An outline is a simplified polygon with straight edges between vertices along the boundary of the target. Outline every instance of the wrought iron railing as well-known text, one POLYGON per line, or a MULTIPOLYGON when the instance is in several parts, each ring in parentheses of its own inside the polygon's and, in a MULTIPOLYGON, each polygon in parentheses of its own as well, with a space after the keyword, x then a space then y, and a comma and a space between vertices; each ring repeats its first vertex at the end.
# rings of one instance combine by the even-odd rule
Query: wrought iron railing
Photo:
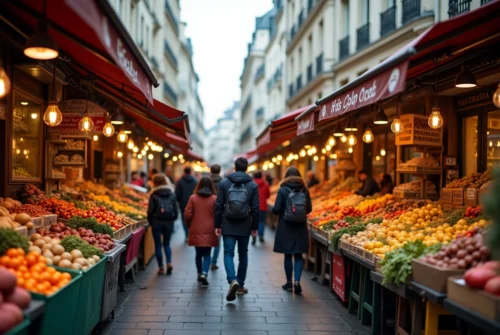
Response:
POLYGON ((349 54, 349 35, 346 36, 346 37, 339 41, 339 58, 342 59, 348 56, 349 54))
POLYGON ((369 23, 366 23, 366 24, 357 29, 357 48, 358 50, 366 46, 370 43, 369 38, 369 23))
POLYGON ((449 6, 448 11, 449 17, 453 17, 462 13, 471 11, 470 10, 470 5, 472 1, 470 0, 449 0, 449 6))
POLYGON ((405 24, 421 15, 421 0, 402 0, 402 23, 405 24))
POLYGON ((380 14, 381 18, 381 29, 380 33, 382 37, 389 33, 396 29, 396 7, 397 6, 393 5, 386 10, 380 14))

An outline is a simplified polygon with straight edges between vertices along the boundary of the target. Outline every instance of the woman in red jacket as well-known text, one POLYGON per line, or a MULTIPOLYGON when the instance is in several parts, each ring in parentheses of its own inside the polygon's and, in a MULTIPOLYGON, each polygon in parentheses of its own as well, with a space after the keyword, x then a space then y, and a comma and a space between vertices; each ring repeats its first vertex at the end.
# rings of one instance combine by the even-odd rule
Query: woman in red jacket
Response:
MULTIPOLYGON (((266 180, 264 180, 262 176, 262 172, 258 171, 253 174, 254 182, 257 184, 259 192, 260 212, 260 217, 258 229, 258 234, 260 242, 264 242, 264 231, 266 218, 268 209, 267 202, 270 196, 270 190, 269 185, 266 180)), ((256 238, 254 235, 252 242, 252 244, 256 244, 256 238)))
POLYGON ((213 183, 209 177, 203 177, 198 183, 193 193, 190 197, 184 213, 185 224, 187 224, 189 229, 188 241, 188 245, 195 247, 196 252, 196 256, 195 260, 198 273, 198 280, 203 287, 208 287, 209 283, 207 277, 211 261, 211 248, 218 246, 219 241, 215 234, 214 223, 214 212, 216 197, 216 192, 213 183))

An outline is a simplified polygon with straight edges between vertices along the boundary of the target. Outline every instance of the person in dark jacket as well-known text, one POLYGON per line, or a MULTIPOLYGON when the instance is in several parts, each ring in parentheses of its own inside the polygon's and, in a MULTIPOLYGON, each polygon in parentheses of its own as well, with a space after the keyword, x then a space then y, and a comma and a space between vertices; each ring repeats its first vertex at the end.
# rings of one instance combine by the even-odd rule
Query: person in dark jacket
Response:
MULTIPOLYGON (((214 185, 214 186, 216 193, 217 193, 219 185, 222 180, 222 178, 220 175, 221 169, 220 165, 216 164, 215 164, 210 167, 211 172, 210 177, 214 185)), ((213 271, 218 269, 218 265, 217 264, 220 252, 220 236, 219 239, 219 244, 213 249, 213 253, 211 261, 211 270, 213 271)))
POLYGON ((224 250, 224 263, 227 275, 227 279, 230 286, 226 298, 229 302, 235 300, 237 294, 241 295, 249 292, 244 286, 248 264, 248 246, 251 235, 256 236, 260 216, 258 187, 246 172, 248 167, 248 161, 244 158, 240 157, 235 162, 235 172, 229 175, 220 182, 215 208, 215 222, 216 236, 223 236, 224 250), (229 193, 231 188, 234 193, 243 193, 241 190, 237 192, 235 188, 243 186, 246 193, 246 201, 241 207, 247 207, 249 212, 243 219, 233 219, 228 217, 229 193), (238 249, 239 261, 237 274, 235 270, 234 257, 236 245, 238 243, 238 249))
POLYGON ((319 180, 316 177, 313 171, 308 171, 307 174, 307 187, 310 188, 314 186, 319 184, 319 180))
POLYGON ((358 173, 358 177, 359 181, 363 183, 362 187, 356 191, 354 193, 363 196, 369 196, 374 194, 380 192, 379 186, 375 180, 369 176, 366 170, 360 170, 358 173))
POLYGON ((186 238, 186 244, 188 240, 188 228, 184 220, 184 212, 190 197, 194 192, 197 182, 195 178, 191 174, 192 172, 191 167, 187 166, 184 169, 184 174, 177 183, 175 191, 177 199, 181 212, 182 224, 185 232, 186 238))
MULTIPOLYGON (((270 196, 270 189, 268 183, 262 177, 262 172, 258 171, 253 174, 254 180, 258 187, 259 191, 260 215, 259 225, 258 230, 258 234, 260 242, 264 242, 264 231, 266 222, 267 210, 267 200, 270 196)), ((256 244, 256 237, 253 237, 252 244, 256 244)))
POLYGON ((388 174, 383 174, 381 179, 380 182, 380 195, 392 194, 393 192, 394 185, 393 184, 391 176, 388 174))
POLYGON ((164 250, 167 264, 167 274, 171 274, 173 269, 172 262, 172 254, 170 246, 170 241, 173 230, 174 222, 178 215, 177 208, 176 198, 173 192, 173 185, 168 182, 168 180, 164 174, 157 174, 152 177, 153 187, 150 197, 148 206, 147 217, 148 221, 152 228, 155 247, 155 254, 159 268, 158 274, 165 274, 163 263, 162 246, 164 250), (173 210, 172 215, 171 213, 172 220, 166 220, 159 217, 159 212, 160 204, 170 203, 169 208, 173 210))
POLYGON ((194 193, 189 199, 187 206, 185 210, 184 217, 189 224, 189 232, 188 245, 195 247, 196 253, 195 261, 198 273, 198 281, 204 287, 208 287, 209 283, 207 279, 209 269, 211 262, 211 248, 219 245, 219 238, 215 235, 213 227, 215 202, 216 200, 215 189, 211 180, 209 177, 202 177, 197 185, 194 193))
POLYGON ((284 215, 288 197, 292 190, 299 190, 304 193, 306 200, 306 213, 312 212, 312 204, 309 192, 297 168, 292 166, 288 168, 285 175, 285 179, 281 182, 273 209, 273 214, 279 216, 275 237, 274 252, 284 254, 284 265, 287 283, 281 287, 287 291, 295 291, 296 294, 300 294, 302 290, 300 282, 303 265, 303 261, 302 254, 309 252, 309 238, 307 224, 306 220, 302 224, 285 222, 284 215), (292 275, 293 271, 295 275, 295 284, 292 283, 292 275), (293 257, 295 264, 291 261, 293 257))

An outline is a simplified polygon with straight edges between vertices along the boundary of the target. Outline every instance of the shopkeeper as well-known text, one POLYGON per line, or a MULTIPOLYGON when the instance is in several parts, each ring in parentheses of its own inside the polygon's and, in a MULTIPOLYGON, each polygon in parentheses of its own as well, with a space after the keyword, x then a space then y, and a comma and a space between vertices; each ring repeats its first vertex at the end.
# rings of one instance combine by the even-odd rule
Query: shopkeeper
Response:
POLYGON ((356 191, 355 190, 355 194, 363 196, 370 196, 376 193, 381 192, 377 183, 373 178, 369 176, 366 170, 360 170, 358 173, 358 177, 359 181, 363 183, 362 187, 356 191))

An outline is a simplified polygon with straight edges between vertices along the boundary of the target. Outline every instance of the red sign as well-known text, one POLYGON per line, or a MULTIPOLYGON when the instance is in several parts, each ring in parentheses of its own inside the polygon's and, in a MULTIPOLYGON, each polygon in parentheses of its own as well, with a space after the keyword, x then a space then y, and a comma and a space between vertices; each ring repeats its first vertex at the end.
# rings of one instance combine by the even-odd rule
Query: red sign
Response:
POLYGON ((348 91, 334 97, 324 104, 321 105, 321 109, 319 117, 319 121, 332 118, 369 105, 390 97, 405 90, 405 84, 408 62, 405 62, 383 72, 348 91))
POLYGON ((122 40, 116 29, 108 21, 106 16, 93 1, 83 0, 66 0, 66 4, 86 22, 94 31, 103 46, 114 61, 122 70, 129 79, 145 96, 149 102, 153 105, 152 84, 149 79, 141 68, 130 49, 122 40))
POLYGON ((49 127, 49 132, 54 132, 68 134, 82 133, 78 126, 79 121, 81 120, 86 110, 94 123, 93 131, 89 132, 90 135, 102 133, 103 127, 106 121, 107 112, 100 106, 92 102, 81 99, 72 99, 70 100, 66 100, 59 103, 59 108, 63 114, 63 118, 61 124, 55 127, 49 127))
POLYGON ((270 142, 271 138, 271 129, 269 128, 267 128, 265 132, 256 140, 257 147, 260 147, 270 142))
POLYGON ((306 133, 314 130, 314 112, 305 117, 299 121, 298 120, 297 129, 297 136, 299 136, 306 133))
POLYGON ((332 255, 333 273, 332 288, 334 292, 338 295, 343 302, 347 302, 346 290, 346 286, 345 279, 346 281, 345 269, 344 256, 333 253, 332 255))

